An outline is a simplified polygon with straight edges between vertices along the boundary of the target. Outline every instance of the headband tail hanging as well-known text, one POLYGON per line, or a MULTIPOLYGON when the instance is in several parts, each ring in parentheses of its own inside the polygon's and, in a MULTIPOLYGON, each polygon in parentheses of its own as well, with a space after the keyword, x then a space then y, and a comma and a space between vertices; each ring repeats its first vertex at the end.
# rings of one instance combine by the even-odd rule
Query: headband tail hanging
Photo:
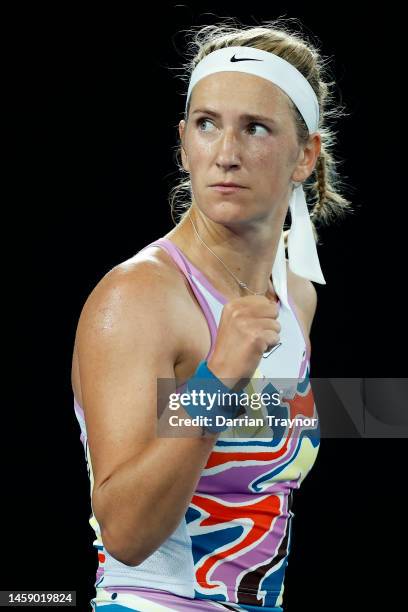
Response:
POLYGON ((316 244, 313 232, 312 223, 308 209, 302 184, 295 184, 290 201, 291 223, 291 227, 288 236, 288 248, 289 268, 296 274, 315 282, 322 284, 326 284, 320 265, 316 244))

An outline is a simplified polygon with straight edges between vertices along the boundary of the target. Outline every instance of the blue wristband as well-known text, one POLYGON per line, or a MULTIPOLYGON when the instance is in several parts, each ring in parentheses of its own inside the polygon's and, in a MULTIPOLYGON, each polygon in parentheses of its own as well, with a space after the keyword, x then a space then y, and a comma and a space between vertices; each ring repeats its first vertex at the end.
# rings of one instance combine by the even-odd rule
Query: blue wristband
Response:
MULTIPOLYGON (((226 430, 230 426, 223 423, 217 424, 217 416, 225 417, 227 419, 234 418, 238 413, 241 407, 240 402, 241 397, 246 393, 242 391, 234 391, 222 383, 209 369, 207 365, 207 361, 203 360, 199 364, 194 374, 187 382, 186 392, 190 393, 194 391, 198 394, 203 391, 201 395, 202 401, 196 404, 182 405, 187 413, 193 418, 199 416, 207 417, 206 424, 202 426, 212 433, 226 430), (207 393, 216 398, 213 404, 210 402, 207 393), (223 401, 223 394, 229 395, 223 401)), ((219 419, 220 421, 224 421, 224 419, 219 419)))

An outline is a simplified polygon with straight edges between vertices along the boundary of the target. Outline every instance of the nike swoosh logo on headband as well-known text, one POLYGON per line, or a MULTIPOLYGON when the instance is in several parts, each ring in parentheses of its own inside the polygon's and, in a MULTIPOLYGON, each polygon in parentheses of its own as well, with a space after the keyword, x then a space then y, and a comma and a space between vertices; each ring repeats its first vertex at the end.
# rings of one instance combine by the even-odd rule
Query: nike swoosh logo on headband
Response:
POLYGON ((248 61, 264 61, 260 59, 250 58, 235 58, 235 53, 230 60, 230 62, 248 61))

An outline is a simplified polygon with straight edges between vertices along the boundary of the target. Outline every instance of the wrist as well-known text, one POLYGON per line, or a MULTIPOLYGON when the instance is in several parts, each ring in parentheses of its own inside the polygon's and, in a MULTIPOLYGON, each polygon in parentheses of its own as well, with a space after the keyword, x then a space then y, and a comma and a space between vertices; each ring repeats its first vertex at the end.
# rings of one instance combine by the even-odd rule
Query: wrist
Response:
POLYGON ((239 412, 241 408, 240 402, 243 392, 238 391, 226 385, 209 368, 206 360, 202 360, 199 364, 194 374, 186 383, 186 391, 192 396, 192 402, 183 406, 189 415, 193 417, 201 416, 205 422, 203 425, 204 429, 211 433, 215 433, 226 430, 230 425, 225 423, 227 420, 235 417, 239 412), (199 404, 196 403, 199 397, 199 404))
POLYGON ((238 392, 242 390, 246 383, 244 382, 241 383, 242 379, 238 377, 232 377, 227 375, 226 372, 228 370, 223 363, 220 363, 212 358, 209 361, 205 362, 207 367, 211 374, 217 378, 220 383, 226 387, 231 391, 238 392))

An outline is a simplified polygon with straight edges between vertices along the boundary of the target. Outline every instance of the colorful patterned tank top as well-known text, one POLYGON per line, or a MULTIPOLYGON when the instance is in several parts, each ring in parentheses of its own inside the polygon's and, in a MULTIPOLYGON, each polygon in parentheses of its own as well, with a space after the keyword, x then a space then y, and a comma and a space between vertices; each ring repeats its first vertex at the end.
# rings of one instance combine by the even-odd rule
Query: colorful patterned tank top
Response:
MULTIPOLYGON (((201 612, 219 610, 282 612, 285 571, 291 546, 293 493, 300 485, 316 460, 320 439, 319 421, 310 383, 310 359, 305 338, 287 291, 285 254, 282 235, 272 272, 272 281, 279 299, 280 347, 261 360, 252 380, 258 381, 261 391, 263 378, 285 380, 287 387, 280 408, 284 417, 303 416, 305 425, 268 427, 259 433, 246 436, 242 426, 238 433, 233 426, 220 434, 208 459, 183 519, 175 530, 159 548, 142 563, 136 566, 127 566, 111 556, 104 547, 99 526, 92 510, 89 522, 95 532, 96 538, 93 543, 98 552, 98 565, 95 584, 96 597, 91 600, 92 610, 103 609, 109 612, 129 610, 150 611, 193 611, 201 612)), ((160 238, 144 247, 158 246, 165 249, 187 279, 207 320, 211 336, 211 347, 206 359, 211 356, 223 307, 228 300, 212 286, 203 273, 191 263, 181 250, 168 238, 160 238)), ((83 410, 74 397, 75 414, 79 422, 92 495, 93 475, 83 410)))

